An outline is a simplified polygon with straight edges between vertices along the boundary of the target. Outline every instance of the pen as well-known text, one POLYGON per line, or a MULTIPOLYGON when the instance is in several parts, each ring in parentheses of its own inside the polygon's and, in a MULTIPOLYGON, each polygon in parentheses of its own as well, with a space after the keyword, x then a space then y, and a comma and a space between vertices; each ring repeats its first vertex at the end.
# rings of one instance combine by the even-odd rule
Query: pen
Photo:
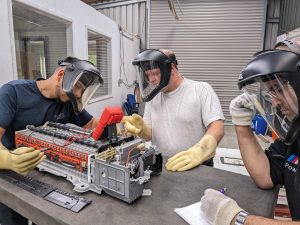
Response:
MULTIPOLYGON (((36 149, 43 152, 44 151, 51 149, 53 147, 48 147, 46 148, 36 149)), ((12 151, 14 150, 8 150, 11 154, 16 155, 23 155, 23 153, 16 153, 12 151)), ((22 147, 23 147, 23 146, 22 145, 22 147)))
POLYGON ((226 188, 221 188, 219 191, 220 193, 225 194, 226 190, 226 188))

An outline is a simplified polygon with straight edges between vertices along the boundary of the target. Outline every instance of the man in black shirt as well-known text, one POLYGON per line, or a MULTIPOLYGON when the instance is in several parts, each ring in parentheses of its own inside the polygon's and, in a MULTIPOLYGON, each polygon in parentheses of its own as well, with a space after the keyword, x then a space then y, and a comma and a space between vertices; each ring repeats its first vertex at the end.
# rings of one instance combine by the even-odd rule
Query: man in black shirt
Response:
POLYGON ((257 53, 254 58, 245 66, 240 75, 238 83, 239 88, 245 93, 237 97, 230 103, 230 112, 232 116, 232 121, 235 126, 242 157, 246 167, 251 177, 258 187, 265 189, 272 188, 279 184, 284 185, 286 189, 287 198, 293 222, 286 222, 269 219, 249 214, 239 207, 235 201, 216 191, 211 189, 206 190, 202 200, 202 211, 213 224, 220 225, 230 224, 234 225, 253 224, 267 225, 278 224, 300 224, 300 217, 300 168, 299 164, 300 144, 300 118, 299 114, 300 90, 300 39, 291 39, 279 43, 274 50, 270 50, 257 53), (264 151, 258 143, 250 127, 251 120, 254 114, 255 109, 266 121, 279 138, 264 151))

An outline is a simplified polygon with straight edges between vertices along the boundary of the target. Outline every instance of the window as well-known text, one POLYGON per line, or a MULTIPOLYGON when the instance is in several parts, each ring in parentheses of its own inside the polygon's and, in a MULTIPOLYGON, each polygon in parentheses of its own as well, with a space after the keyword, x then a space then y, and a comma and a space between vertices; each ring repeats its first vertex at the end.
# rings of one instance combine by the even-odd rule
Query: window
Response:
POLYGON ((104 81, 104 84, 98 89, 93 98, 96 98, 111 94, 111 42, 110 38, 94 32, 90 30, 88 30, 88 60, 92 62, 100 71, 104 81))
POLYGON ((35 79, 40 77, 47 78, 52 75, 57 66, 57 60, 64 59, 67 55, 67 45, 71 46, 72 42, 67 40, 67 32, 70 32, 70 23, 62 20, 53 16, 48 15, 44 12, 40 12, 32 8, 17 2, 13 2, 13 18, 16 52, 16 56, 18 79, 35 79))

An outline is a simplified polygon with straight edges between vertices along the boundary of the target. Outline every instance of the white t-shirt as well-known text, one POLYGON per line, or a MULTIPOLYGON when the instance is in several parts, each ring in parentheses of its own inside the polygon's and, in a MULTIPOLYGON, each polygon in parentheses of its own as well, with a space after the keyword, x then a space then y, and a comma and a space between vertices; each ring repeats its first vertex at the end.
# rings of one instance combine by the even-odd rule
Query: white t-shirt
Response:
POLYGON ((165 93, 161 92, 154 97, 152 101, 146 103, 144 114, 144 121, 152 130, 152 144, 157 146, 159 150, 163 155, 172 156, 181 151, 186 150, 198 142, 202 138, 206 131, 207 126, 212 122, 220 119, 224 120, 223 114, 219 100, 216 94, 212 88, 208 83, 190 80, 185 78, 177 89, 171 92, 165 93))

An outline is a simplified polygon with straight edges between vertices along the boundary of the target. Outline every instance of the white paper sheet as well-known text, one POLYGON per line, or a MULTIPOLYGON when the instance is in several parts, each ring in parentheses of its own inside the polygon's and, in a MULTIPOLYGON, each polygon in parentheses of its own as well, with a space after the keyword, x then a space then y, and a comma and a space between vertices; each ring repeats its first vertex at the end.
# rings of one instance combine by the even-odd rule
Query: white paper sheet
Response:
POLYGON ((175 208, 174 211, 185 220, 188 224, 193 225, 211 225, 206 219, 201 212, 200 205, 201 207, 201 202, 198 202, 182 208, 175 208))

